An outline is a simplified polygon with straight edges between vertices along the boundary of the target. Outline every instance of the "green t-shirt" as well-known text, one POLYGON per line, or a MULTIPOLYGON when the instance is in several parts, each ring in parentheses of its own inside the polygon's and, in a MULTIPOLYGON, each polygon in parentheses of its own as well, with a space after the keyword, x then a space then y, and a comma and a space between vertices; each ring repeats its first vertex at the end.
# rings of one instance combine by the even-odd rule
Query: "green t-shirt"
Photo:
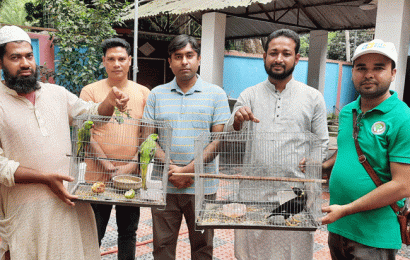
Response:
MULTIPOLYGON (((330 193, 330 204, 344 205, 354 201, 372 191, 376 186, 364 168, 359 162, 352 135, 353 131, 353 109, 358 112, 358 123, 360 127, 358 138, 359 143, 370 164, 383 182, 391 181, 390 162, 397 162, 410 164, 410 109, 405 103, 399 100, 396 93, 391 91, 392 96, 373 109, 368 111, 363 116, 360 106, 360 98, 344 107, 339 115, 338 152, 335 164, 331 175, 329 187, 330 193)), ((400 249, 402 245, 397 217, 390 206, 358 213, 344 217, 327 226, 329 231, 365 245, 378 248, 400 249)), ((403 207, 403 201, 398 201, 398 206, 403 207)))

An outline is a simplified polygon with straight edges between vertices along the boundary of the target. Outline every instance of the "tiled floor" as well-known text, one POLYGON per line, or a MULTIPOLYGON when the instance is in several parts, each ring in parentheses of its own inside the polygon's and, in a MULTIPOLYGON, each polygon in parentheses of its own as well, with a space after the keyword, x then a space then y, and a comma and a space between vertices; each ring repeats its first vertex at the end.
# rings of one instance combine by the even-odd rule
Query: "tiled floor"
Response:
MULTIPOLYGON (((153 247, 152 240, 152 225, 150 209, 148 208, 141 208, 141 217, 137 234, 136 259, 146 260, 153 259, 152 252, 153 247)), ((231 260, 236 259, 234 256, 234 231, 231 229, 215 229, 214 246, 214 260, 231 260)), ((117 259, 117 252, 116 239, 117 235, 114 211, 113 210, 107 231, 102 243, 101 251, 103 260, 112 260, 117 259)), ((327 234, 326 227, 322 226, 315 232, 314 260, 329 260, 330 258, 329 250, 327 246, 327 234)), ((181 260, 186 260, 190 259, 190 250, 187 229, 184 221, 183 223, 178 240, 177 249, 177 255, 176 259, 181 260)), ((410 247, 404 246, 399 252, 396 260, 410 260, 410 247)), ((328 199, 328 193, 324 191, 323 195, 324 203, 327 203, 328 199)))

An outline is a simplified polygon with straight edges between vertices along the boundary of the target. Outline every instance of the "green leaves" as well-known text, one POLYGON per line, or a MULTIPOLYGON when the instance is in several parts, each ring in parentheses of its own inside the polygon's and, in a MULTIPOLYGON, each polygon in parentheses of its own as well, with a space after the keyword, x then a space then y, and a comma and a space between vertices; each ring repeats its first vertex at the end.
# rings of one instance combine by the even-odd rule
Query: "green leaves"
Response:
POLYGON ((29 3, 33 0, 6 0, 1 3, 0 14, 0 23, 12 24, 16 25, 29 26, 35 21, 26 20, 27 12, 25 6, 26 3, 29 3))
POLYGON ((47 7, 57 32, 52 33, 55 44, 59 47, 59 51, 56 57, 56 72, 55 77, 56 83, 65 87, 72 92, 78 95, 83 87, 106 76, 104 67, 100 66, 103 54, 101 44, 104 39, 110 38, 116 35, 113 25, 121 24, 121 19, 127 7, 128 3, 123 4, 115 1, 101 0, 93 0, 86 3, 82 0, 42 0, 47 7))

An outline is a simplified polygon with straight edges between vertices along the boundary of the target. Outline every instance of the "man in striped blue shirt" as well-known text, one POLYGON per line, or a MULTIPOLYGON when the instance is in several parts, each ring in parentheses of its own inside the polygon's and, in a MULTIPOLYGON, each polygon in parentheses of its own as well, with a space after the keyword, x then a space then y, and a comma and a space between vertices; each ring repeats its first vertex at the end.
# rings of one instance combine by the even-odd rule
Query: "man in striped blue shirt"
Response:
MULTIPOLYGON (((227 96, 222 88, 203 81, 197 73, 201 58, 199 45, 195 38, 185 35, 179 35, 170 42, 168 49, 170 67, 175 76, 174 80, 169 83, 158 86, 152 90, 148 98, 144 112, 144 118, 148 119, 166 121, 173 127, 173 136, 170 154, 171 164, 169 168, 169 174, 166 205, 166 210, 152 208, 154 249, 153 253, 154 259, 175 259, 178 234, 183 216, 185 217, 189 231, 192 259, 212 259, 213 243, 213 237, 214 233, 212 229, 207 229, 203 232, 195 230, 195 185, 192 177, 180 176, 173 175, 173 173, 194 173, 194 139, 202 133, 223 131, 224 125, 229 118, 230 114, 227 96)), ((205 193, 211 197, 215 197, 218 182, 210 179, 205 185, 205 193)), ((207 165, 206 173, 219 173, 213 161, 207 165)))

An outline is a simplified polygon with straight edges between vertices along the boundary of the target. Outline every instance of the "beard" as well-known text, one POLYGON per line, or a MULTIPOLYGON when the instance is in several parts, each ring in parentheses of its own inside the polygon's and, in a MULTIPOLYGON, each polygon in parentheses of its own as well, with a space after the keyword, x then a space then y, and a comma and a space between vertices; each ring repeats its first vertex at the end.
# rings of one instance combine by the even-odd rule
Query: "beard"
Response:
POLYGON ((285 69, 284 70, 282 73, 276 73, 272 71, 272 67, 268 67, 265 62, 265 70, 270 77, 276 80, 281 80, 285 79, 293 73, 295 66, 295 64, 288 70, 287 71, 285 65, 281 66, 285 69))
POLYGON ((389 90, 390 84, 386 85, 379 85, 378 82, 371 82, 377 86, 372 90, 367 90, 363 87, 361 86, 366 82, 364 81, 360 83, 361 84, 357 87, 355 86, 356 91, 363 97, 369 99, 374 99, 382 96, 386 94, 389 90))
POLYGON ((40 89, 40 85, 38 84, 37 80, 39 76, 39 70, 37 66, 35 70, 31 69, 32 73, 30 76, 18 76, 21 70, 17 70, 17 76, 13 76, 7 68, 3 66, 2 69, 3 69, 5 84, 8 88, 15 90, 18 94, 28 94, 36 90, 40 89))

